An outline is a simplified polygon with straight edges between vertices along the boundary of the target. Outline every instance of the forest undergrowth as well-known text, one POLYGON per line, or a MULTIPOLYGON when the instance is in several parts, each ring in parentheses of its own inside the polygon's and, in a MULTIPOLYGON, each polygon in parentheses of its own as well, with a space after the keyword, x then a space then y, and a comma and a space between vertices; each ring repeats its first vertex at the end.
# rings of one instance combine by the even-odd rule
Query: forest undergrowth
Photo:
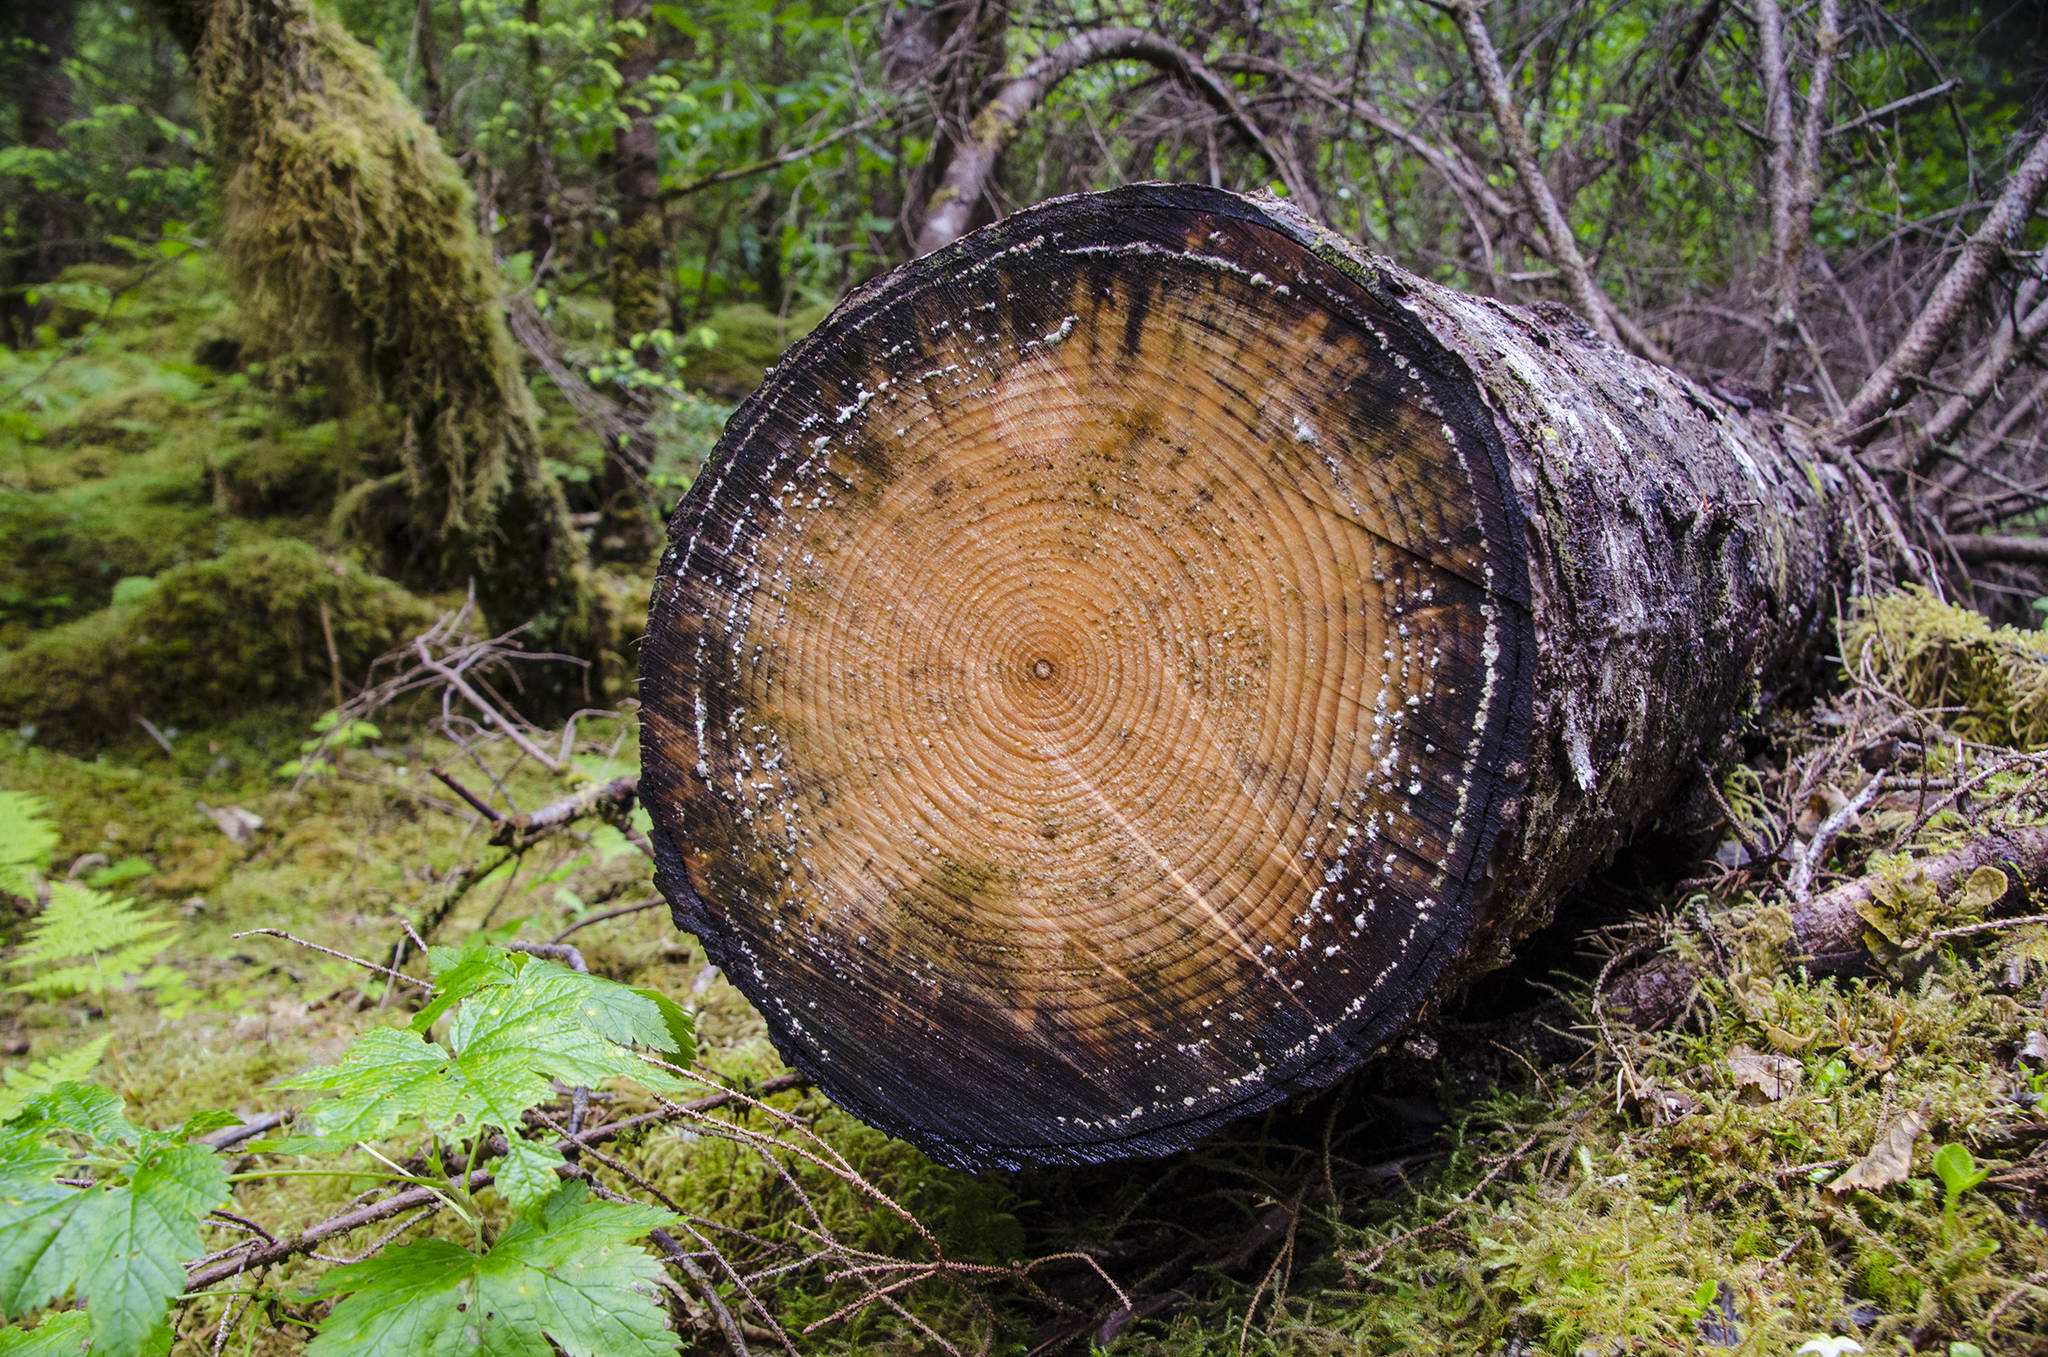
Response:
MULTIPOLYGON (((519 720, 520 655, 477 630, 460 597, 389 596, 285 490, 369 436, 208 365, 204 268, 171 260, 143 286, 77 276, 78 296, 119 316, 0 369, 3 385, 39 384, 3 430, 0 790, 0 969, 0 1160, 11 1202, 141 1201, 177 1167, 176 1208, 121 1275, 0 1245, 0 1353, 171 1350, 188 1354, 453 1350, 485 1333, 505 1351, 665 1352, 1583 1353, 1865 1351, 2048 1351, 2048 909, 2017 875, 1988 867, 1941 891, 1917 868, 1994 827, 2048 824, 2048 641, 1913 592, 1857 604, 1830 691, 1758 720, 1688 804, 1625 851, 1508 972, 1346 1083, 1162 1161, 972 1179, 863 1127, 786 1075, 754 1014, 657 902, 630 792, 638 739, 630 700, 542 729, 519 720), (244 625, 173 609, 187 571, 282 547, 311 579, 301 610, 244 625), (1876 877, 1854 963, 1827 975, 1786 952, 1791 905, 1863 876, 1876 877), (92 678, 49 658, 112 633, 136 637, 129 682, 89 728, 33 719, 92 678), (585 1310, 553 1294, 531 1315, 503 1299, 546 1268, 550 1238, 608 1259, 585 1310), (487 1007, 511 995, 554 1006, 544 1041, 494 1048, 487 1007), (384 1098, 377 1051, 435 1063, 427 1096, 384 1098), (160 721, 139 696, 187 685, 196 665, 222 676, 216 696, 160 721), (523 1339, 451 1307, 456 1296, 497 1296, 523 1339), (479 1070, 509 1049, 525 1081, 479 1070), (1684 981, 1655 1003, 1642 976, 1684 981)), ((647 579, 620 570, 608 587, 637 604, 647 579)))

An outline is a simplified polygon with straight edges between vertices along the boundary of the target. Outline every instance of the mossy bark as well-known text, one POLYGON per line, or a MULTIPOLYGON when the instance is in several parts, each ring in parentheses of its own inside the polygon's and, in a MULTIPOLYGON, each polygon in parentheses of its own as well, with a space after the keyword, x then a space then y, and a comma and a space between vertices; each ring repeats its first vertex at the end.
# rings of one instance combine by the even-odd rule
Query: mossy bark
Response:
POLYGON ((373 479, 341 499, 336 517, 380 547, 393 574, 433 587, 474 582, 485 615, 498 627, 526 624, 533 644, 589 655, 602 635, 581 542, 570 526, 561 490, 542 462, 534 406, 504 320, 495 271, 473 221, 474 201, 436 136, 367 50, 310 0, 171 0, 169 18, 190 52, 221 163, 225 202, 222 241, 257 344, 287 373, 332 384, 345 399, 386 404, 396 413, 394 446, 368 468, 373 479))

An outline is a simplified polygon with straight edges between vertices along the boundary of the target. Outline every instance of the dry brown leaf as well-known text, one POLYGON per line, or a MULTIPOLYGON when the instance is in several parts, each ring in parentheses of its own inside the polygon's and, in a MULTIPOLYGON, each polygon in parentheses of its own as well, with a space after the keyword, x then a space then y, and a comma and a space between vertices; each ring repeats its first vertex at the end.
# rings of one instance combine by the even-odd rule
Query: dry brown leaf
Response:
POLYGON ((1731 1049, 1727 1058, 1728 1070, 1740 1089, 1754 1088, 1768 1100, 1777 1101, 1798 1090, 1804 1076, 1799 1062, 1786 1056, 1762 1053, 1744 1044, 1731 1049))
POLYGON ((1918 1108, 1905 1114, 1880 1136, 1868 1154, 1828 1185, 1828 1191, 1839 1194, 1854 1190, 1876 1191, 1905 1179, 1910 1175, 1914 1148, 1919 1138, 1928 1128, 1929 1102, 1924 1100, 1918 1108))

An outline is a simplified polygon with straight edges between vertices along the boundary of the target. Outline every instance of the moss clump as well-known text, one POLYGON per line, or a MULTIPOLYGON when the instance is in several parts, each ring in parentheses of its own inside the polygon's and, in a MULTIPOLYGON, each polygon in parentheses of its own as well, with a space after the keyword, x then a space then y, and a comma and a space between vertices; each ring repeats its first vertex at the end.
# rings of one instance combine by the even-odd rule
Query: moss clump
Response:
POLYGON ((1844 624, 1841 634, 1844 662, 1854 671, 1870 668, 1869 678, 1920 707, 1957 709, 1947 723, 1961 734, 1983 742, 2032 749, 2048 744, 2048 633, 1993 626, 1981 613, 1945 603, 1916 586, 1899 593, 1863 600, 1855 617, 1844 624))
POLYGON ((794 313, 785 319, 757 304, 748 303, 722 307, 710 313, 692 333, 697 340, 684 363, 683 378, 687 385, 722 400, 736 401, 751 393, 763 381, 766 371, 792 343, 810 332, 823 318, 826 308, 814 306, 794 313))
POLYGON ((495 626, 527 625, 531 642, 584 653, 598 632, 581 542, 571 528, 560 489, 541 461, 534 406, 502 313, 495 270, 474 225, 475 206, 456 165, 371 52, 308 0, 220 0, 204 9, 204 26, 186 25, 208 120, 226 159, 222 245, 246 304, 252 340, 286 373, 311 374, 351 407, 388 404, 397 418, 390 454, 364 469, 373 479, 337 507, 337 521, 380 549, 390 572, 435 587, 476 583, 479 602, 495 626))
POLYGON ((329 690, 332 679, 320 613, 325 604, 344 677, 360 675, 374 658, 424 627, 434 615, 430 605, 394 585, 298 542, 276 541, 236 549, 216 560, 170 569, 145 594, 44 634, 0 661, 0 726, 35 726, 39 737, 70 744, 98 742, 131 729, 138 714, 160 724, 202 725, 265 704, 306 700, 329 690))

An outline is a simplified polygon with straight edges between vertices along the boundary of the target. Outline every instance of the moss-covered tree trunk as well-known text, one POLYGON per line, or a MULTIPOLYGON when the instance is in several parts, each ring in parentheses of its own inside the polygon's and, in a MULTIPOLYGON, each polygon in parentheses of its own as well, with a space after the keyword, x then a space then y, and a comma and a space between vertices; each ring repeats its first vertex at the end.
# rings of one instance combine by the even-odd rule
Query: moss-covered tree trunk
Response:
POLYGON ((1729 408, 1683 377, 1602 343, 1575 320, 1463 295, 1358 254, 1284 206, 1194 187, 1142 186, 1028 209, 866 287, 789 354, 739 413, 675 517, 643 652, 644 767, 661 883, 685 925, 762 1011, 783 1053, 843 1105, 945 1160, 982 1168, 1160 1152, 1348 1071, 1548 918, 1560 896, 1687 782, 1741 718, 1814 662, 1841 578, 1850 493, 1795 426, 1729 408))
MULTIPOLYGON (((667 282, 667 233, 658 197, 659 175, 653 110, 644 84, 655 70, 657 47, 650 27, 652 0, 612 0, 624 121, 614 134, 612 194, 617 223, 610 242, 610 288, 615 346, 632 351, 637 363, 659 362, 645 337, 666 325, 670 312, 667 282)), ((600 480, 599 550, 608 557, 643 562, 650 558, 661 536, 650 506, 644 477, 653 456, 652 441, 637 426, 631 436, 614 438, 607 444, 600 480)))
POLYGON ((534 405, 505 324, 496 272, 474 222, 474 201, 436 136, 367 50, 310 0, 166 0, 167 14, 191 58, 221 164, 225 206, 221 240, 258 347, 308 380, 331 382, 348 398, 387 405, 396 417, 391 448, 371 461, 372 480, 345 496, 336 513, 347 528, 378 543, 391 573, 435 587, 474 582, 484 613, 496 627, 528 624, 530 644, 592 654, 602 634, 580 540, 570 526, 562 492, 541 458, 534 405))

